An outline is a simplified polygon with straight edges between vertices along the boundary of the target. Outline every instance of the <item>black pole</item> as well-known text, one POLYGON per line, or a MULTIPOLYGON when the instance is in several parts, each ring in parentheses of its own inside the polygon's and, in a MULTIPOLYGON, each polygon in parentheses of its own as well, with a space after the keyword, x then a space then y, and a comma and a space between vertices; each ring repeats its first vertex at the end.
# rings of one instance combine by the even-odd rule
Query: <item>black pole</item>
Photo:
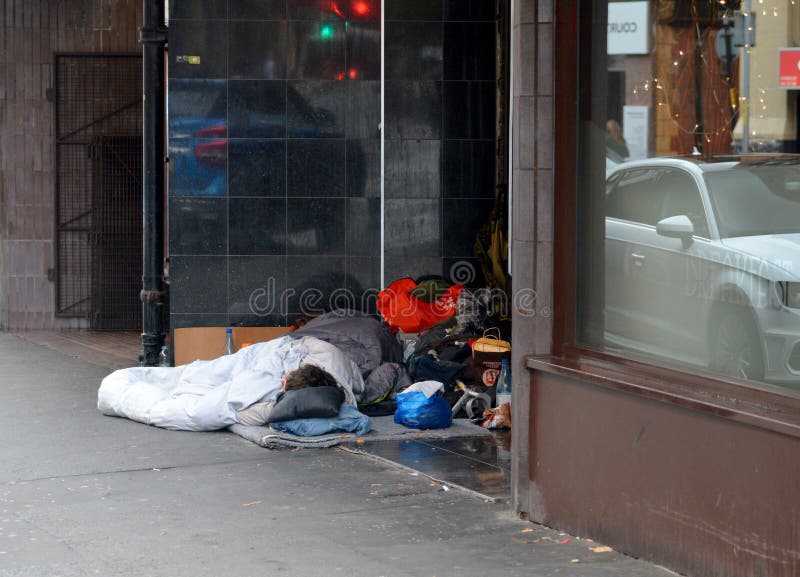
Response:
POLYGON ((143 53, 143 271, 141 292, 143 329, 141 337, 143 346, 142 361, 145 366, 157 365, 159 352, 164 340, 163 315, 163 290, 164 286, 163 263, 164 189, 164 130, 165 104, 164 73, 165 69, 164 50, 166 39, 164 0, 143 0, 143 27, 139 30, 143 53))

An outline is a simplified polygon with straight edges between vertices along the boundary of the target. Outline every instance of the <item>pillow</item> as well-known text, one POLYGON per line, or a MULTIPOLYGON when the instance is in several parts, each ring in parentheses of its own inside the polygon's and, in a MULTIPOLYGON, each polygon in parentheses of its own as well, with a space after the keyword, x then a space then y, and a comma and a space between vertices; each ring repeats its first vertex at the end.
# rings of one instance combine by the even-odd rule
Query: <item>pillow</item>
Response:
POLYGON ((338 415, 345 397, 344 393, 339 387, 329 386, 310 387, 297 390, 287 391, 280 393, 272 410, 267 418, 267 423, 309 418, 325 418, 334 417, 338 415))

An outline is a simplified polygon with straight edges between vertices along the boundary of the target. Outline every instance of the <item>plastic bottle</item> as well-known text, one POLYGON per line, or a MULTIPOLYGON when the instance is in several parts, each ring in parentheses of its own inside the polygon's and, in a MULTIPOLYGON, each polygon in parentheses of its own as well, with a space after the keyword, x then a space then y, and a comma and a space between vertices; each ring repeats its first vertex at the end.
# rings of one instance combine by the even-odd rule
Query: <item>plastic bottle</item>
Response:
POLYGON ((501 369, 495 385, 496 395, 496 401, 495 406, 499 406, 505 403, 510 403, 512 396, 511 376, 509 360, 504 358, 501 362, 501 369))
POLYGON ((158 358, 158 367, 169 367, 170 365, 169 361, 168 348, 167 346, 162 346, 158 358))
POLYGON ((225 344, 222 353, 223 355, 227 355, 232 354, 236 352, 232 331, 232 328, 228 327, 226 330, 225 344))

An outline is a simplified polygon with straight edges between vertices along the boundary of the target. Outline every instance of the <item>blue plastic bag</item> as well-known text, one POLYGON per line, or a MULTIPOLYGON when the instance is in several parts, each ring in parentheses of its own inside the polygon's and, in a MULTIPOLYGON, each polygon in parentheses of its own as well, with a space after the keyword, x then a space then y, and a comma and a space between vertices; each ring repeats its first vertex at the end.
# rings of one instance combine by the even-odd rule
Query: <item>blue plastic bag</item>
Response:
POLYGON ((394 417, 394 422, 410 428, 421 429, 436 429, 449 427, 452 423, 451 407, 442 397, 434 395, 429 398, 422 392, 415 391, 398 394, 396 398, 397 408, 394 417))

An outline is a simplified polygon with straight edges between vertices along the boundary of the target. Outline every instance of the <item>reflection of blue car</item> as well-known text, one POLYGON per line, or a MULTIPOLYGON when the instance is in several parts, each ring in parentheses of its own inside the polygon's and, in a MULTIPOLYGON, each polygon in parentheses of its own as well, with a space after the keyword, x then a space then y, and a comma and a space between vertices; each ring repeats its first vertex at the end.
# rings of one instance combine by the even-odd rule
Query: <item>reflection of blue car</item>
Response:
POLYGON ((229 147, 237 147, 242 143, 235 138, 228 140, 231 130, 236 137, 252 139, 316 138, 343 138, 345 133, 333 113, 321 107, 313 108, 291 85, 279 84, 286 87, 286 105, 273 112, 248 110, 245 115, 230 118, 230 132, 227 114, 227 86, 224 80, 176 80, 170 82, 169 123, 169 186, 171 195, 212 196, 223 196, 227 194, 229 147))

